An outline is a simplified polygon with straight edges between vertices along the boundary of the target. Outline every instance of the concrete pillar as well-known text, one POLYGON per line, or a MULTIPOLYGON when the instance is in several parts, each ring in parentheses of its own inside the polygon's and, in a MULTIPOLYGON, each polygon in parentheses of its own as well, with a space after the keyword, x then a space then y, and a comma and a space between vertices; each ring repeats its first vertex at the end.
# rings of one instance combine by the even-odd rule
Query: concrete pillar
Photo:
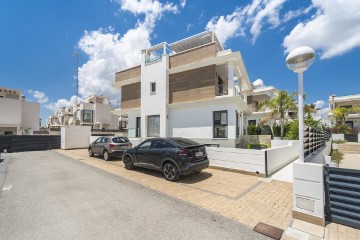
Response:
POLYGON ((228 95, 230 96, 234 96, 234 65, 231 61, 229 64, 228 62, 228 95))

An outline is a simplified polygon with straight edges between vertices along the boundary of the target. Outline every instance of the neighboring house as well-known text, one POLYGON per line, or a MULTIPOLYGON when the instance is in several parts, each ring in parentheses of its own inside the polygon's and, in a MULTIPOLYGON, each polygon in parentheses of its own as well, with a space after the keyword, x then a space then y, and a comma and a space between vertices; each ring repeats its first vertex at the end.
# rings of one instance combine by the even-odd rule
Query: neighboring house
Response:
POLYGON ((211 31, 207 31, 170 44, 165 42, 141 51, 141 64, 136 66, 116 73, 114 86, 121 90, 121 108, 114 111, 120 116, 128 116, 128 136, 132 138, 165 137, 183 137, 192 139, 205 144, 217 144, 228 147, 236 147, 247 124, 247 120, 259 119, 251 115, 253 111, 258 111, 254 107, 255 102, 271 96, 277 90, 271 86, 264 89, 254 89, 251 84, 240 52, 233 52, 229 49, 224 50, 215 33, 211 31))
POLYGON ((97 96, 93 95, 83 100, 75 106, 71 106, 65 107, 59 110, 53 115, 48 117, 46 127, 51 129, 62 127, 60 126, 77 125, 90 126, 94 129, 98 129, 100 130, 104 129, 119 130, 119 117, 115 114, 112 113, 113 109, 107 97, 101 96, 97 96))
POLYGON ((29 134, 31 134, 35 131, 38 131, 40 127, 40 104, 32 102, 26 102, 21 90, 12 89, 6 88, 0 88, 0 135, 18 135, 25 134, 24 130, 30 128, 29 134))
MULTIPOLYGON (((333 126, 335 125, 335 120, 332 113, 331 112, 335 107, 339 107, 350 108, 356 106, 356 107, 360 107, 360 94, 355 94, 357 95, 353 95, 339 96, 333 95, 329 97, 329 103, 330 111, 328 115, 332 127, 333 126)), ((347 124, 353 129, 360 129, 360 114, 355 112, 349 114, 346 119, 346 124, 347 124)))

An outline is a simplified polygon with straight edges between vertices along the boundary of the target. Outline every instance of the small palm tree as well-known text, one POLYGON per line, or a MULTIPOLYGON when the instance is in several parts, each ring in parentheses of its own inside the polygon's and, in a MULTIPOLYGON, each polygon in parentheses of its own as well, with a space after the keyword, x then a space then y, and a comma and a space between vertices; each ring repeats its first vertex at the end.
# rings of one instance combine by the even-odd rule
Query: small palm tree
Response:
POLYGON ((30 133, 31 128, 29 126, 28 128, 24 128, 23 130, 25 135, 29 135, 30 133))
POLYGON ((316 108, 316 107, 314 103, 312 104, 304 104, 304 110, 303 110, 306 117, 307 118, 309 118, 310 119, 312 114, 316 114, 319 109, 320 111, 320 108, 316 108))
POLYGON ((331 111, 335 119, 336 123, 335 122, 335 127, 341 130, 341 132, 346 133, 352 130, 350 128, 345 122, 348 115, 353 112, 360 113, 360 108, 355 106, 350 108, 340 107, 336 107, 331 111))
POLYGON ((287 91, 283 90, 278 93, 279 94, 271 99, 268 99, 260 103, 259 102, 258 108, 262 110, 268 109, 271 111, 269 115, 264 117, 265 118, 261 119, 259 123, 260 125, 272 119, 279 119, 281 132, 281 139, 283 139, 284 133, 284 128, 286 120, 286 116, 287 112, 291 111, 295 111, 297 110, 297 106, 295 102, 295 98, 296 94, 294 93, 293 93, 289 95, 287 91))

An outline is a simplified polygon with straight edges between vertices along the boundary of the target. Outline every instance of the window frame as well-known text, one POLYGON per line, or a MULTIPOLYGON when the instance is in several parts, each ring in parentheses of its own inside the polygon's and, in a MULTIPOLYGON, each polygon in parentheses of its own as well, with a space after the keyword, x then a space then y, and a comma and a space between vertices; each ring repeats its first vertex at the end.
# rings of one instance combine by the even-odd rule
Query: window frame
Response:
POLYGON ((82 118, 82 122, 85 123, 93 123, 93 110, 90 110, 85 109, 81 110, 82 112, 81 116, 82 118), (87 113, 91 113, 91 121, 85 121, 85 115, 86 111, 87 113))
POLYGON ((219 111, 213 111, 213 138, 216 139, 227 139, 228 137, 228 111, 226 110, 223 110, 219 111), (225 127, 225 133, 223 137, 216 134, 216 127, 225 127), (226 113, 226 124, 222 123, 222 114, 225 113, 226 113), (215 123, 216 119, 215 121, 216 114, 220 114, 220 123, 215 123))
POLYGON ((156 82, 154 81, 155 82, 150 82, 150 95, 156 95, 156 82), (153 87, 154 85, 154 89, 153 91, 153 87))

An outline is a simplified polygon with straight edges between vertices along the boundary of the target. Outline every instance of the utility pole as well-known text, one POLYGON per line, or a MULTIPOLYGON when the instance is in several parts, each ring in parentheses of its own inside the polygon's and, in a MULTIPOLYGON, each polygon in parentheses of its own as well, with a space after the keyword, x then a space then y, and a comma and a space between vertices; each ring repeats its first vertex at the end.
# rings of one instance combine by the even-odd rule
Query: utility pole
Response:
POLYGON ((79 78, 78 80, 79 72, 78 61, 79 53, 76 51, 74 51, 74 55, 76 58, 76 104, 78 103, 79 95, 79 78))

